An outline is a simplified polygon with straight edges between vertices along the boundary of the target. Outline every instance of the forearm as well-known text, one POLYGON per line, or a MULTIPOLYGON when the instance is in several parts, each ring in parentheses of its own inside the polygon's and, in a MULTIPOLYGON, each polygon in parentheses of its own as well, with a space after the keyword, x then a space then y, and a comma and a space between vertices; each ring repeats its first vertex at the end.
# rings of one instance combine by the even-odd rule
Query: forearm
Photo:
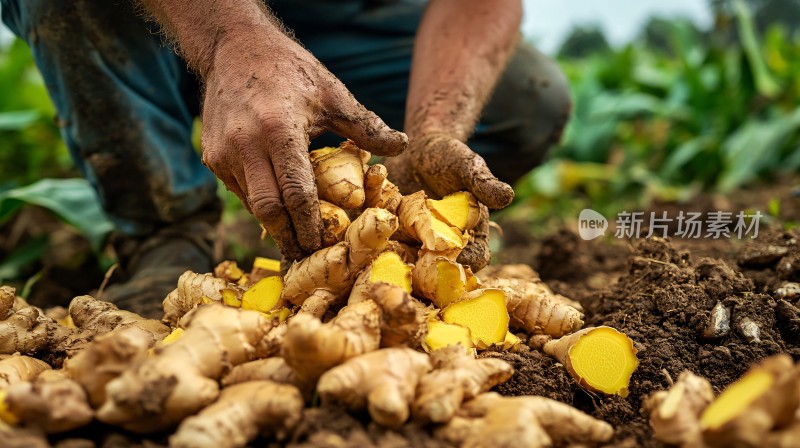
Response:
POLYGON ((443 132, 464 142, 469 137, 484 105, 515 47, 518 40, 522 8, 520 0, 432 0, 427 9, 416 38, 415 44, 406 114, 406 131, 410 138, 426 133, 443 132))
POLYGON ((249 40, 257 39, 264 40, 273 37, 277 40, 286 39, 278 22, 259 0, 138 0, 160 25, 169 38, 175 42, 189 66, 205 78, 213 63, 216 52, 223 42, 236 41, 245 46, 249 40))

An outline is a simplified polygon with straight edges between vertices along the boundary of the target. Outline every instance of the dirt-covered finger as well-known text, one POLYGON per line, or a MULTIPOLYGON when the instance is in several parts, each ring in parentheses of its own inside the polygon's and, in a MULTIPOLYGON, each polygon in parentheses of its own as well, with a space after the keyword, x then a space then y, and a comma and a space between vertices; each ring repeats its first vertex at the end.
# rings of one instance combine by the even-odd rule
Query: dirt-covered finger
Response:
MULTIPOLYGON (((240 166, 231 166, 223 155, 224 151, 204 149, 202 155, 202 161, 205 166, 221 180, 226 188, 237 196, 247 210, 251 212, 247 199, 246 190, 246 182, 240 166)), ((204 136, 202 147, 206 148, 206 139, 204 136)))
POLYGON ((501 181, 493 175, 483 158, 471 152, 462 160, 460 172, 465 187, 477 197, 480 202, 492 209, 500 209, 510 205, 514 197, 514 192, 511 186, 501 181))
POLYGON ((244 170, 247 181, 248 191, 247 204, 252 213, 272 237, 280 251, 287 259, 296 260, 302 258, 304 254, 295 234, 290 217, 282 202, 279 187, 270 161, 265 157, 246 157, 244 170))
POLYGON ((307 154, 309 142, 305 132, 291 132, 283 135, 276 133, 271 134, 270 140, 272 145, 270 152, 271 156, 272 166, 283 203, 291 218, 300 247, 307 252, 312 252, 317 250, 321 247, 322 227, 318 196, 311 163, 307 154))
POLYGON ((336 102, 337 112, 331 112, 330 125, 333 131, 341 136, 351 139, 361 148, 379 156, 395 156, 401 154, 408 145, 408 138, 405 133, 392 129, 382 119, 355 100, 350 93, 342 95, 342 99, 336 102))
POLYGON ((458 263, 470 267, 473 273, 478 272, 490 263, 491 259, 491 252, 489 244, 490 222, 488 208, 484 205, 480 203, 481 216, 473 230, 473 234, 468 245, 462 250, 457 259, 458 263))

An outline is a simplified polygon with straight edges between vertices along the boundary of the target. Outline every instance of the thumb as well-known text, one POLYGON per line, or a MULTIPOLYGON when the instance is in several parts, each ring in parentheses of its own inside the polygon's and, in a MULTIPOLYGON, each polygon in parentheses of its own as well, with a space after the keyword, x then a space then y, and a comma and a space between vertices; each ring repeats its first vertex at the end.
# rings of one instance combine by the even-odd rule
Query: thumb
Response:
POLYGON ((461 173, 466 188, 476 196, 478 200, 491 209, 501 209, 511 204, 514 197, 514 192, 512 187, 496 178, 491 172, 483 158, 476 154, 472 153, 464 159, 461 173))
POLYGON ((331 130, 343 137, 353 140, 359 148, 366 150, 374 155, 383 156, 395 156, 402 153, 408 145, 408 138, 405 133, 392 129, 379 117, 374 113, 368 110, 361 104, 348 92, 344 99, 339 101, 330 123, 331 130))

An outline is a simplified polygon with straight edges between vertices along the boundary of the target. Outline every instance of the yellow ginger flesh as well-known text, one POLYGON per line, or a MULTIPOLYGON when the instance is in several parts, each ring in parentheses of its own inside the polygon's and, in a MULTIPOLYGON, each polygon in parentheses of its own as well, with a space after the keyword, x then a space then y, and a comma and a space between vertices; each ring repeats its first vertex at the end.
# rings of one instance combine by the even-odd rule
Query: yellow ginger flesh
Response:
POLYGON ((754 370, 730 386, 714 401, 706 408, 701 417, 701 428, 706 429, 715 429, 720 427, 737 416, 771 387, 774 381, 773 375, 766 371, 754 370))
POLYGON ((505 295, 501 290, 493 289, 475 290, 467 295, 465 299, 450 305, 442 312, 443 320, 448 323, 461 325, 470 329, 473 343, 479 348, 486 348, 491 345, 504 341, 508 331, 509 317, 506 307, 505 295))
POLYGON ((388 251, 381 254, 372 264, 372 268, 370 274, 370 283, 384 282, 401 287, 405 292, 410 293, 412 288, 411 281, 411 270, 409 266, 405 264, 396 252, 388 251))
POLYGON ((284 302, 280 299, 283 288, 283 279, 278 276, 270 276, 260 280, 246 291, 242 294, 241 309, 260 311, 266 313, 273 311, 282 307, 284 302))
POLYGON ((446 196, 440 200, 427 199, 427 205, 435 217, 445 222, 458 228, 463 231, 472 229, 476 224, 480 216, 480 212, 476 198, 469 192, 464 191, 451 194, 446 196))
POLYGON ((637 366, 638 362, 635 356, 631 356, 629 340, 627 336, 612 329, 599 328, 586 337, 581 338, 578 342, 570 351, 570 357, 572 365, 578 375, 587 381, 589 385, 606 393, 619 393, 622 397, 627 396, 627 387, 630 377, 637 366))
POLYGON ((425 347, 428 351, 433 351, 450 346, 456 345, 460 345, 474 352, 474 344, 469 328, 459 325, 433 320, 428 322, 427 334, 424 341, 425 347))

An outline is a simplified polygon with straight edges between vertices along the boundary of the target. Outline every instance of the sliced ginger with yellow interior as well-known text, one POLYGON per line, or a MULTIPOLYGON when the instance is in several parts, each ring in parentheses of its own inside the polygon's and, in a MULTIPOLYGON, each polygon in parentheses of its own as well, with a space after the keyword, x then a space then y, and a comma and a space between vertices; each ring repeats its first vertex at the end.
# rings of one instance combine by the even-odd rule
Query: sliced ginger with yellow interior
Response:
POLYGON ((517 351, 519 348, 521 342, 519 338, 513 333, 508 331, 505 338, 501 345, 503 350, 512 351, 517 351))
POLYGON ((427 205, 427 198, 423 190, 403 197, 397 209, 397 213, 400 223, 400 228, 397 237, 400 241, 421 243, 423 249, 441 252, 452 252, 459 251, 464 248, 469 238, 456 227, 452 226, 433 216, 427 205))
POLYGON ((631 376, 638 366, 637 351, 633 345, 633 341, 626 335, 610 327, 602 326, 593 328, 588 328, 545 344, 544 351, 561 362, 582 387, 597 392, 620 395, 625 398, 628 394, 628 386, 631 376))
MULTIPOLYGON (((703 411, 699 419, 700 426, 703 432, 703 442, 710 447, 745 446, 768 446, 768 436, 779 434, 783 431, 790 431, 788 428, 797 421, 796 413, 800 403, 800 368, 794 364, 790 356, 786 354, 778 354, 762 360, 758 365, 751 367, 743 377, 729 386, 709 405, 703 411)), ((790 444, 781 446, 796 446, 796 439, 790 444)))
POLYGON ((480 217, 480 211, 477 199, 470 192, 464 191, 460 191, 446 196, 440 200, 427 199, 427 205, 433 215, 440 220, 461 230, 470 230, 475 227, 480 217))
POLYGON ((280 299, 283 288, 283 279, 279 276, 272 276, 261 279, 242 294, 241 309, 259 311, 265 313, 277 310, 284 305, 284 301, 280 299))
POLYGON ((183 336, 184 332, 184 328, 176 328, 162 340, 160 341, 160 345, 167 345, 171 344, 175 342, 183 336))
POLYGON ((370 282, 373 283, 383 282, 395 285, 401 287, 405 292, 410 293, 412 289, 411 281, 411 267, 404 263, 401 258, 397 253, 389 251, 381 254, 372 264, 372 268, 370 272, 370 282))
POLYGON ((0 389, 0 422, 4 422, 9 425, 15 426, 20 422, 17 416, 9 410, 6 402, 7 390, 5 389, 0 389))
POLYGON ((463 237, 461 233, 457 232, 448 224, 434 217, 431 220, 431 227, 434 233, 439 237, 447 241, 447 243, 453 247, 464 247, 463 237))
POLYGON ((225 305, 237 308, 241 307, 242 305, 241 293, 237 293, 232 290, 228 289, 221 290, 222 301, 225 305))
POLYGON ((703 429, 717 429, 747 409, 749 405, 764 394, 774 383, 773 375, 766 371, 755 370, 749 373, 731 385, 713 402, 707 407, 701 416, 701 425, 703 429))
POLYGON ((385 283, 399 287, 406 293, 410 293, 412 289, 412 266, 405 263, 398 253, 389 250, 382 253, 359 274, 356 280, 350 295, 348 303, 352 304, 363 301, 368 299, 370 288, 377 283, 385 283))
POLYGON ((450 346, 460 345, 466 348, 474 354, 475 348, 469 328, 460 325, 448 323, 436 320, 429 320, 427 328, 427 333, 425 338, 423 347, 429 352, 450 346))
POLYGON ((281 275, 281 262, 278 260, 261 257, 256 257, 254 261, 253 266, 250 273, 244 275, 237 283, 237 284, 246 288, 253 285, 263 278, 272 276, 281 275))
POLYGON ((258 269, 266 271, 274 272, 276 274, 280 273, 280 261, 273 259, 261 257, 256 257, 253 264, 253 269, 258 269))
POLYGON ((423 250, 412 271, 413 285, 415 293, 432 301, 436 307, 443 308, 460 299, 467 290, 467 280, 466 272, 463 266, 453 260, 434 252, 423 250))
POLYGON ((504 341, 508 332, 509 316, 506 307, 505 293, 498 289, 480 289, 467 294, 463 300, 453 303, 443 310, 442 317, 445 322, 459 325, 469 328, 472 340, 477 348, 484 349, 490 346, 504 341))

